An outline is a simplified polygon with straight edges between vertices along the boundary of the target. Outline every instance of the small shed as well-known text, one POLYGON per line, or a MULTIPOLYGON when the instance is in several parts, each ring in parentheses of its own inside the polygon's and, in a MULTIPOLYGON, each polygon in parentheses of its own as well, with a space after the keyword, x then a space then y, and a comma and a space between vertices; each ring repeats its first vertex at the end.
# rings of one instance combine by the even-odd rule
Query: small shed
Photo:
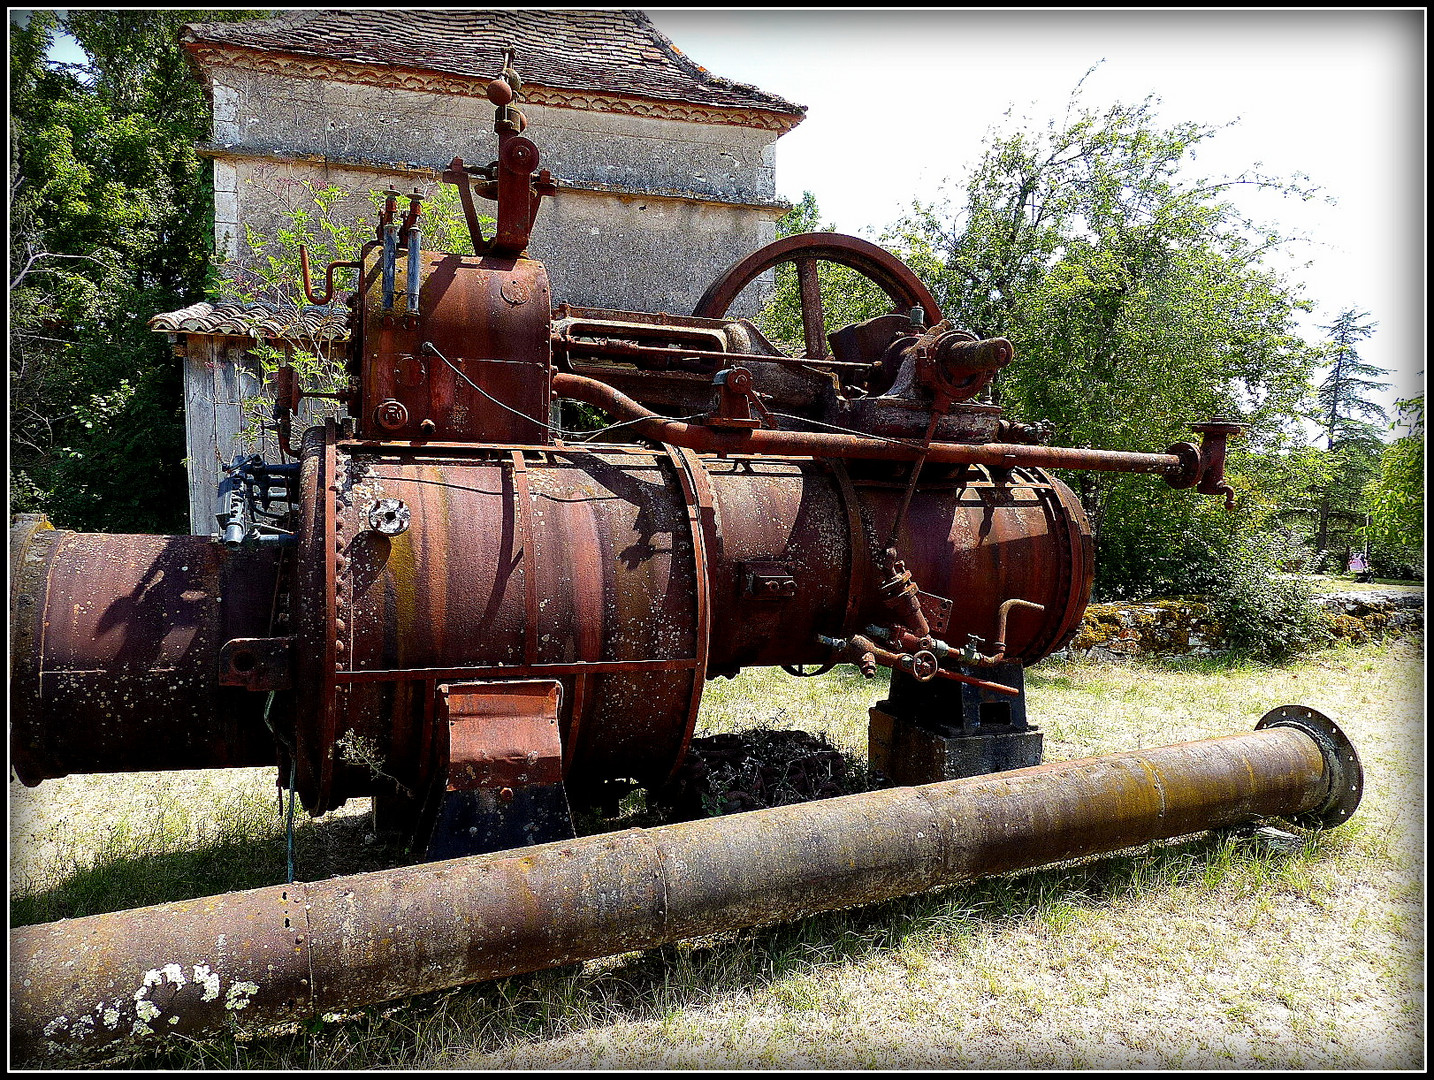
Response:
MULTIPOLYGON (((153 332, 167 333, 175 354, 183 363, 191 534, 208 535, 217 532, 218 484, 237 454, 261 453, 269 462, 281 459, 272 425, 265 426, 269 399, 264 392, 264 362, 259 352, 266 347, 282 352, 301 351, 333 361, 342 361, 350 336, 348 307, 342 305, 283 308, 267 303, 201 303, 152 317, 147 324, 153 332)), ((326 403, 320 398, 302 401, 304 416, 295 418, 295 430, 322 418, 326 403)))

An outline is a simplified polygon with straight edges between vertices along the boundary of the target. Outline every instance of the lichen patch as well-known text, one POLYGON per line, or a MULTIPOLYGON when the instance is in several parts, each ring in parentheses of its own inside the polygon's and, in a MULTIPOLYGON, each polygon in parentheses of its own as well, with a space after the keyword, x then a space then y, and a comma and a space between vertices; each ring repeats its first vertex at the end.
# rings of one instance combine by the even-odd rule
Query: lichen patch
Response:
POLYGON ((241 981, 232 984, 226 995, 225 1002, 225 1009, 237 1011, 246 1008, 250 999, 259 989, 256 983, 245 981, 241 981))
POLYGON ((207 964, 194 965, 193 971, 195 982, 202 984, 205 988, 201 997, 201 1002, 209 1002, 218 998, 220 987, 220 977, 217 972, 212 972, 207 964))

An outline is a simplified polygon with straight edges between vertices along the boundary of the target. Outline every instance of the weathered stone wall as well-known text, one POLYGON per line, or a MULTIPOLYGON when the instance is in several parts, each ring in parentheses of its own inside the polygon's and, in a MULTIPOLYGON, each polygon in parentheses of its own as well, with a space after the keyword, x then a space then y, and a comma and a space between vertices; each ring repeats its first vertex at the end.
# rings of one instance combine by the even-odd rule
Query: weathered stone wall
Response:
MULTIPOLYGON (((214 143, 258 152, 322 155, 335 160, 405 163, 432 168, 444 166, 455 154, 477 164, 494 157, 493 108, 486 99, 451 94, 366 86, 235 68, 213 68, 214 143)), ((728 201, 759 202, 774 198, 774 131, 728 124, 709 124, 525 104, 521 106, 543 155, 543 164, 556 175, 579 181, 656 191, 677 190, 728 201)))
MULTIPOLYGON (((572 187, 542 206, 529 251, 547 264, 556 300, 587 306, 688 313, 711 281, 733 262, 775 238, 775 223, 783 208, 774 196, 775 131, 525 104, 530 134, 541 150, 543 166, 572 187)), ((388 187, 434 189, 437 173, 456 155, 472 163, 487 163, 496 153, 492 106, 485 99, 396 88, 379 88, 237 68, 211 67, 215 144, 216 249, 240 265, 250 260, 242 225, 269 236, 287 209, 304 199, 303 181, 361 193, 388 187)), ((751 315, 761 301, 757 289, 735 314, 751 315)), ((358 198, 344 212, 367 213, 367 198, 358 198)))
MULTIPOLYGON (((533 234, 530 252, 545 263, 552 281, 554 302, 637 311, 661 311, 689 315, 704 291, 729 265, 776 239, 775 218, 758 218, 745 208, 721 204, 638 196, 597 195, 571 190, 545 202, 533 234)), ((747 317, 755 315, 772 286, 769 274, 764 293, 750 288, 733 307, 732 315, 747 317)))
POLYGON ((1356 644, 1388 636, 1421 631, 1424 627, 1424 592, 1380 592, 1371 590, 1323 594, 1315 599, 1328 629, 1334 638, 1356 644))
MULTIPOLYGON (((1219 628, 1207 605, 1193 600, 1089 605, 1080 627, 1067 649, 1055 654, 1058 658, 1074 656, 1105 660, 1185 655, 1208 656, 1221 654, 1219 628)), ((1331 639, 1357 643, 1424 629, 1423 592, 1369 590, 1320 594, 1313 598, 1331 639)))

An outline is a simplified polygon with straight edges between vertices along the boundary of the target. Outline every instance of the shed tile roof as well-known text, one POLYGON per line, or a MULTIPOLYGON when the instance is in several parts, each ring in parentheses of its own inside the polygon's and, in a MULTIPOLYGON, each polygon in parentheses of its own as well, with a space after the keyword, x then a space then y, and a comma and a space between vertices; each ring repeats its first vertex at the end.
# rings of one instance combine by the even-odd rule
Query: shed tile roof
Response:
POLYGON ((148 320, 150 330, 156 332, 209 334, 248 337, 260 340, 314 340, 339 341, 348 340, 350 311, 345 305, 285 307, 263 302, 247 303, 225 302, 215 305, 205 301, 175 311, 156 315, 148 320))
POLYGON ((498 76, 506 46, 515 49, 515 66, 525 81, 538 86, 676 101, 719 107, 762 110, 801 117, 806 108, 752 86, 717 77, 689 59, 638 10, 461 10, 439 11, 354 9, 302 11, 237 23, 192 24, 185 29, 184 41, 423 70, 487 79, 498 76))

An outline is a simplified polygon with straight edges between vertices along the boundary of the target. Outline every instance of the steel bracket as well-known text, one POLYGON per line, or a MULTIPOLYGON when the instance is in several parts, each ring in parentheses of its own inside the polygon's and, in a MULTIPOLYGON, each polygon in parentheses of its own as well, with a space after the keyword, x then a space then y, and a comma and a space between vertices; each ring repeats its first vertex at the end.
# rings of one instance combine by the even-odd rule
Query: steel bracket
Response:
POLYGON ((426 855, 431 859, 444 859, 572 838, 575 834, 562 776, 562 750, 558 720, 562 696, 562 685, 554 680, 514 680, 439 684, 437 689, 439 720, 448 737, 448 760, 444 788, 426 855))
POLYGON ((287 690, 292 687, 292 650, 295 639, 291 636, 266 638, 235 638, 225 643, 220 652, 218 683, 223 686, 237 686, 252 691, 270 691, 287 690))

